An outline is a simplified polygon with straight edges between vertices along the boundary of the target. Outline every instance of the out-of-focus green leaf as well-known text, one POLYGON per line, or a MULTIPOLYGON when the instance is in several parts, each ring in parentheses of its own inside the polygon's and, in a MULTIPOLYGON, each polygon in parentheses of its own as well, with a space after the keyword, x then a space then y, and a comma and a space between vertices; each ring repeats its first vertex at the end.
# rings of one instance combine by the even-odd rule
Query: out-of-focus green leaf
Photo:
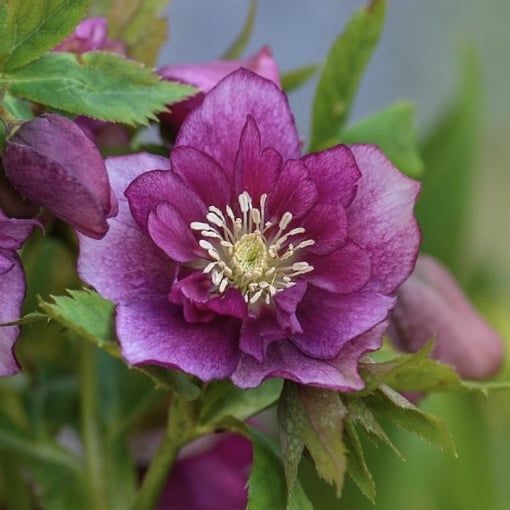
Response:
POLYGON ((269 379, 256 388, 248 390, 242 390, 229 381, 214 381, 209 384, 203 395, 203 404, 200 411, 200 422, 204 424, 207 423, 212 423, 227 415, 230 415, 240 420, 244 420, 262 411, 277 401, 282 389, 283 381, 279 379, 269 379))
POLYGON ((253 444, 253 463, 251 475, 248 482, 248 501, 247 510, 312 510, 312 506, 298 480, 287 500, 287 489, 282 462, 276 442, 264 433, 252 427, 247 427, 253 444))
POLYGON ((6 73, 33 61, 54 47, 73 31, 76 26, 83 17, 89 4, 89 0, 11 0, 4 3, 0 17, 4 13, 7 6, 7 18, 0 39, 0 65, 6 73))
POLYGON ((346 448, 348 457, 347 472, 365 497, 375 504, 376 488, 373 478, 366 464, 360 439, 353 423, 348 420, 345 423, 344 441, 346 448))
POLYGON ((282 89, 287 93, 288 93, 300 87, 310 80, 314 76, 317 71, 319 67, 317 64, 310 64, 282 74, 281 79, 282 89))
POLYGON ((26 102, 7 93, 6 93, 3 98, 2 102, 8 112, 16 118, 20 120, 28 120, 33 118, 33 114, 30 108, 26 102))
POLYGON ((339 137, 340 131, 348 118, 350 110, 365 68, 378 41, 382 29, 386 8, 386 0, 372 0, 368 6, 357 12, 348 24, 344 32, 334 43, 329 52, 318 83, 313 104, 310 146, 310 151, 323 149, 335 139, 339 137))
POLYGON ((412 177, 419 177, 423 172, 424 165, 418 150, 417 132, 414 120, 414 105, 404 102, 399 102, 349 127, 341 133, 341 142, 347 144, 362 143, 377 144, 398 169, 412 177))
POLYGON ((456 450, 452 437, 445 424, 441 419, 426 412, 418 408, 411 403, 400 394, 388 387, 383 385, 375 392, 366 397, 365 402, 372 412, 381 417, 389 420, 399 427, 413 433, 450 454, 456 457, 456 450))
POLYGON ((166 18, 160 17, 169 0, 116 0, 111 6, 107 14, 110 38, 123 40, 127 46, 128 55, 150 67, 155 66, 160 48, 167 39, 168 23, 166 18))
POLYGON ((190 377, 185 374, 175 370, 171 370, 160 366, 144 365, 142 366, 133 367, 133 368, 140 371, 150 377, 153 381, 158 389, 162 389, 168 391, 174 391, 187 401, 196 400, 200 394, 200 388, 191 381, 190 377))
POLYGON ((231 60, 241 57, 248 43, 253 31, 257 10, 257 0, 250 0, 250 5, 248 14, 240 33, 222 57, 222 59, 231 60))
POLYGON ((459 90, 450 108, 446 109, 444 115, 425 140, 422 150, 425 167, 422 192, 416 207, 416 212, 423 235, 422 251, 437 257, 455 273, 466 256, 464 244, 473 188, 473 178, 477 165, 481 131, 480 126, 480 71, 478 62, 473 52, 468 52, 464 58, 459 90))
POLYGON ((79 56, 68 53, 55 53, 47 54, 31 64, 0 77, 0 86, 10 87, 11 92, 27 99, 70 113, 87 115, 94 118, 128 124, 145 123, 150 119, 155 119, 155 112, 166 110, 166 105, 179 101, 192 94, 194 89, 188 86, 161 80, 149 70, 134 62, 113 54, 97 52, 88 52, 79 56))

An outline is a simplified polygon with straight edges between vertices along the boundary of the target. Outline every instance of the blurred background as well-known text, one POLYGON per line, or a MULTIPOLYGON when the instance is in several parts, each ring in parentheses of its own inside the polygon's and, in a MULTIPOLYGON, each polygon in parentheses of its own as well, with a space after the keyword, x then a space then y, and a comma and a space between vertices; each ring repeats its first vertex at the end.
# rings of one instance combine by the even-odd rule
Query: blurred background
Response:
MULTIPOLYGON (((388 0, 388 12, 383 36, 366 72, 351 119, 356 120, 403 99, 414 101, 426 169, 420 214, 423 222, 424 248, 446 262, 484 315, 506 338, 510 340, 510 214, 508 210, 510 186, 510 165, 507 153, 510 136, 510 4, 507 0, 388 0), (445 248, 453 238, 454 248, 445 248)), ((435 395, 424 399, 422 406, 446 419, 457 443, 458 459, 452 459, 409 434, 394 430, 391 436, 408 462, 402 462, 389 451, 366 445, 369 466, 372 470, 377 487, 376 509, 407 510, 463 509, 507 510, 510 498, 510 392, 493 392, 487 401, 476 395, 435 395)), ((266 44, 270 46, 282 72, 321 61, 355 10, 366 4, 358 0, 259 0, 255 29, 245 54, 250 55, 266 44)), ((240 0, 173 0, 169 6, 170 38, 161 55, 160 65, 206 61, 219 58, 239 33, 248 11, 248 2, 240 0)), ((307 491, 319 510, 346 508, 374 508, 348 480, 341 502, 334 499, 334 491, 315 478, 312 468, 302 465, 307 491)), ((310 116, 316 78, 289 96, 300 133, 306 139, 309 134, 310 116)), ((499 378, 510 381, 508 361, 499 378)))

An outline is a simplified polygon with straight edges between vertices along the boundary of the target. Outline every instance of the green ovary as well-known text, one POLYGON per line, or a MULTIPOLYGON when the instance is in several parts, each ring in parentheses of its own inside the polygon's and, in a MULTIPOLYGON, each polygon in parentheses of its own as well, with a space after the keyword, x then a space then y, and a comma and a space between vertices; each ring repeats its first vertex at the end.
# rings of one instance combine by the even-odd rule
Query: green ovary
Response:
POLYGON ((234 246, 234 250, 233 259, 238 269, 243 273, 247 273, 258 272, 262 273, 268 268, 267 264, 268 254, 265 242, 259 233, 251 233, 243 236, 234 246))

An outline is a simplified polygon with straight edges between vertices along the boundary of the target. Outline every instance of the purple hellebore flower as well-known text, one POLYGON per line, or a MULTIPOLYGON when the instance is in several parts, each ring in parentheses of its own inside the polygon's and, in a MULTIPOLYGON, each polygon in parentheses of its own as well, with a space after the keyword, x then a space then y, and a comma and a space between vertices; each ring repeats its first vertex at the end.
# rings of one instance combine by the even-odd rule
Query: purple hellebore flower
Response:
POLYGON ((232 435, 226 435, 219 440, 207 445, 207 449, 180 458, 173 469, 158 504, 158 510, 242 510, 246 508, 247 498, 246 484, 249 476, 252 460, 252 447, 250 441, 242 436, 232 435))
POLYGON ((73 121, 54 114, 45 114, 39 117, 26 122, 10 137, 6 143, 2 160, 6 175, 17 191, 36 204, 45 208, 84 234, 97 239, 105 235, 108 228, 107 218, 117 214, 117 201, 110 187, 104 162, 96 146, 73 121))
POLYGON ((124 55, 126 51, 124 43, 118 40, 111 40, 107 38, 107 22, 106 18, 100 17, 86 19, 79 23, 74 32, 63 41, 56 46, 52 51, 61 52, 67 52, 80 54, 91 51, 107 51, 124 55))
POLYGON ((504 358, 503 340, 485 321, 472 306, 448 270, 434 258, 422 255, 418 258, 415 270, 411 276, 399 289, 397 302, 391 318, 390 335, 397 348, 407 352, 416 352, 430 339, 435 336, 436 342, 432 356, 442 362, 453 365, 461 376, 468 379, 486 379, 495 374, 501 366, 504 358))
MULTIPOLYGON (((10 322, 20 318, 21 307, 25 294, 25 278, 19 257, 16 252, 26 239, 37 222, 33 220, 7 218, 0 209, 0 323, 10 322)), ((12 375, 20 371, 13 352, 13 346, 19 333, 19 326, 0 327, 0 376, 12 375)))
POLYGON ((117 304, 116 327, 124 358, 131 364, 153 363, 185 371, 205 380, 230 377, 239 388, 255 387, 268 377, 284 377, 300 383, 346 391, 364 387, 356 368, 361 355, 379 348, 395 298, 393 294, 413 270, 421 237, 412 211, 420 184, 401 174, 374 145, 338 146, 326 151, 300 156, 300 142, 287 99, 274 83, 242 68, 228 76, 206 95, 202 104, 186 117, 169 160, 144 153, 107 159, 111 183, 120 199, 118 215, 104 239, 96 243, 80 237, 79 272, 83 279, 117 304))
POLYGON ((280 76, 277 64, 273 57, 269 47, 264 46, 253 56, 239 60, 210 61, 198 64, 181 64, 165 66, 158 70, 158 74, 166 80, 179 82, 192 85, 198 88, 200 92, 190 98, 170 106, 170 112, 161 113, 159 116, 162 122, 174 129, 178 129, 189 112, 201 104, 206 93, 214 87, 219 81, 232 72, 240 68, 244 68, 272 81, 280 87, 280 76))

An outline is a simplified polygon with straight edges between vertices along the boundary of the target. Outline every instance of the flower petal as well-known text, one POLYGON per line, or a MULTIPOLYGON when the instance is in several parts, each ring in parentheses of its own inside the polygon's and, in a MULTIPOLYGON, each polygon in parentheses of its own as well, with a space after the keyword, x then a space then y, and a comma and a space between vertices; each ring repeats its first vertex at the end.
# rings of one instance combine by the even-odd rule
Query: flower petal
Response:
POLYGON ((170 156, 173 171, 182 177, 183 181, 196 193, 207 207, 213 205, 223 210, 226 204, 230 203, 231 197, 231 184, 228 180, 223 170, 217 162, 206 154, 192 147, 181 146, 173 149, 170 156))
POLYGON ((395 302, 395 298, 372 292, 363 291, 355 294, 346 295, 334 294, 310 285, 297 310, 297 317, 303 328, 303 333, 296 333, 290 340, 306 355, 321 359, 332 359, 338 356, 340 352, 349 341, 371 329, 386 319, 395 302))
POLYGON ((189 224, 193 221, 203 220, 207 212, 207 208, 194 191, 189 188, 180 176, 172 171, 156 170, 141 174, 131 183, 125 191, 125 195, 128 199, 131 213, 139 226, 146 230, 150 211, 155 210, 160 203, 167 202, 175 207, 181 214, 185 221, 189 224))
POLYGON ((155 364, 181 370, 196 376, 205 381, 217 378, 226 378, 232 373, 237 363, 239 355, 237 345, 240 324, 238 320, 220 318, 205 324, 201 323, 189 324, 183 319, 181 307, 174 305, 166 299, 145 299, 118 306, 116 322, 118 337, 121 344, 123 357, 131 364, 155 364))
POLYGON ((308 255, 306 259, 309 264, 315 269, 306 275, 306 280, 310 283, 316 286, 334 293, 343 294, 351 294, 360 290, 366 285, 371 276, 371 266, 369 254, 349 240, 346 244, 334 252, 327 255, 308 255))
MULTIPOLYGON (((16 253, 2 250, 0 250, 0 255, 6 263, 3 266, 11 265, 8 270, 0 274, 0 323, 13 321, 19 318, 21 314, 21 307, 25 294, 25 278, 19 258, 16 253)), ((19 326, 7 326, 5 327, 0 327, 0 376, 7 376, 15 374, 20 370, 13 351, 13 347, 20 330, 19 326)))
POLYGON ((343 206, 347 207, 352 201, 356 192, 356 184, 362 176, 349 147, 342 145, 338 145, 334 147, 320 152, 312 153, 304 156, 301 161, 309 168, 311 177, 315 180, 321 203, 340 200, 343 206))
POLYGON ((420 184, 399 172, 377 147, 368 145, 353 145, 351 149, 363 176, 358 183, 358 193, 347 211, 349 223, 349 237, 357 244, 370 252, 372 263, 372 280, 369 287, 378 292, 391 293, 408 277, 414 268, 421 237, 413 211, 414 204, 420 189, 420 184))
POLYGON ((253 117, 260 131, 262 148, 272 147, 286 159, 300 157, 300 143, 292 114, 286 97, 274 83, 245 69, 239 69, 220 81, 205 97, 203 103, 188 115, 182 125, 176 141, 176 146, 187 145, 199 148, 218 161, 228 176, 232 175, 242 129, 249 114, 253 117))

